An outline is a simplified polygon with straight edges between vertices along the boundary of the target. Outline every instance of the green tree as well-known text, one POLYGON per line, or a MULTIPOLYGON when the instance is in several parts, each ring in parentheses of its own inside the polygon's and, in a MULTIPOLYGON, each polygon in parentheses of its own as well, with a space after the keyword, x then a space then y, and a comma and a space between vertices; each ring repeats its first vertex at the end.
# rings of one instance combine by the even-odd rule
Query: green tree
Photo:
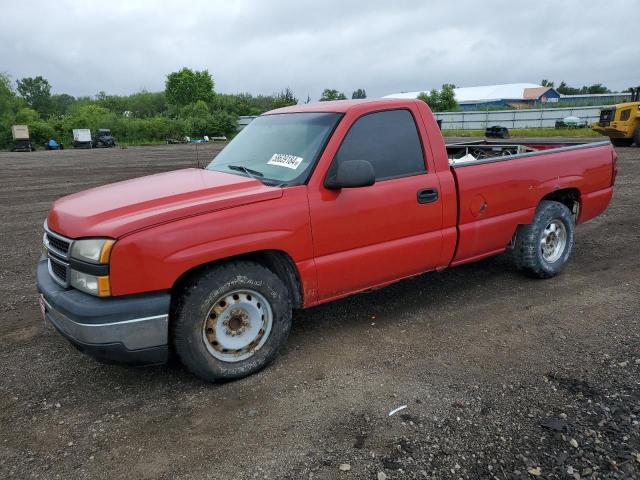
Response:
POLYGON ((168 74, 165 86, 165 93, 167 101, 172 104, 179 106, 184 106, 199 101, 212 102, 214 95, 214 82, 212 77, 207 70, 199 71, 194 71, 184 67, 182 70, 168 74))
POLYGON ((64 115, 71 106, 76 102, 76 98, 70 95, 66 94, 55 94, 51 96, 51 111, 50 109, 52 115, 64 115))
POLYGON ((42 120, 39 113, 33 109, 29 108, 22 108, 15 115, 14 119, 17 124, 28 124, 42 120))
POLYGON ((574 88, 567 85, 567 83, 563 80, 556 89, 557 92, 564 95, 573 95, 578 93, 579 89, 574 88))
MULTIPOLYGON (((600 83, 594 84, 588 86, 586 85, 579 88, 570 86, 563 80, 560 84, 556 89, 557 92, 564 95, 569 95, 600 94, 611 93, 610 89, 600 83)), ((550 86, 554 86, 552 82, 550 86)))
POLYGON ((237 127, 237 116, 225 111, 219 110, 211 112, 208 106, 205 102, 201 100, 181 108, 180 115, 188 125, 188 134, 195 137, 202 137, 205 135, 211 136, 232 135, 235 131, 237 127))
POLYGON ((287 87, 274 97, 274 103, 273 108, 280 108, 288 106, 296 105, 298 102, 298 100, 290 89, 291 88, 287 87))
POLYGON ((107 95, 104 91, 100 91, 95 97, 97 105, 101 107, 105 108, 110 111, 121 115, 127 110, 126 99, 128 97, 124 97, 115 95, 107 95))
POLYGON ((214 100, 211 104, 213 110, 219 110, 226 111, 232 114, 239 115, 258 115, 264 112, 254 104, 254 97, 246 92, 241 94, 215 94, 214 100))
POLYGON ((18 97, 13 89, 11 78, 6 74, 0 72, 0 148, 6 148, 12 144, 11 126, 14 124, 14 116, 16 111, 20 108, 21 104, 24 104, 23 100, 18 97))
POLYGON ((359 88, 352 93, 352 99, 367 99, 366 92, 364 89, 359 88))
POLYGON ((14 118, 15 124, 27 125, 29 129, 29 134, 30 138, 36 145, 40 145, 56 135, 54 129, 47 121, 42 120, 38 112, 30 108, 21 108, 16 114, 14 118))
POLYGON ((602 94, 611 93, 611 90, 607 88, 607 87, 599 83, 588 86, 583 86, 581 90, 588 94, 602 94))
POLYGON ((164 92, 150 92, 143 90, 143 91, 133 94, 125 98, 125 110, 131 112, 131 115, 137 118, 147 118, 162 114, 166 111, 167 105, 165 94, 164 92))
POLYGON ((332 89, 325 89, 322 94, 321 98, 318 100, 320 101, 345 100, 348 98, 341 92, 336 91, 338 90, 332 89))
POLYGON ((122 117, 112 112, 106 108, 100 106, 95 103, 87 104, 78 104, 72 106, 59 124, 60 129, 59 134, 68 139, 73 129, 89 128, 93 133, 99 128, 109 128, 115 134, 121 131, 121 125, 122 117))
POLYGON ((451 84, 444 84, 440 91, 433 89, 429 93, 423 92, 420 93, 417 98, 427 103, 432 111, 437 112, 456 111, 459 107, 455 97, 454 86, 451 84))
POLYGON ((212 123, 210 131, 210 135, 215 136, 221 136, 223 135, 229 137, 237 132, 237 116, 236 116, 224 111, 214 111, 212 114, 212 123))
POLYGON ((18 108, 20 101, 12 87, 11 79, 8 75, 0 72, 0 116, 3 116, 13 112, 18 108))
POLYGON ((554 82, 550 81, 546 80, 548 79, 543 79, 544 80, 541 80, 540 84, 545 87, 549 87, 553 88, 554 86, 554 82))
POLYGON ((51 105, 51 86, 47 80, 41 76, 34 77, 27 77, 17 80, 17 90, 28 106, 43 115, 47 115, 50 113, 51 105))

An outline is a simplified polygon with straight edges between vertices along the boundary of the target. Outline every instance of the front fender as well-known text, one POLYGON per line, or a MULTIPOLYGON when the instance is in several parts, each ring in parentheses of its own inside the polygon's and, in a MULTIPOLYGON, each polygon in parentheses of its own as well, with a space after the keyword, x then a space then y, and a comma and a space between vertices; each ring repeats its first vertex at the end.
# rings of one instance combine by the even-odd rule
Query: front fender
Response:
MULTIPOLYGON (((313 265, 313 256, 310 221, 305 186, 288 188, 281 198, 195 216, 155 226, 151 228, 133 233, 118 240, 113 248, 110 266, 112 295, 126 295, 145 292, 171 289, 177 279, 186 272, 203 264, 247 253, 265 250, 278 250, 287 253, 297 265, 313 265)), ((306 275, 311 277, 310 282, 316 276, 310 272, 306 275)))

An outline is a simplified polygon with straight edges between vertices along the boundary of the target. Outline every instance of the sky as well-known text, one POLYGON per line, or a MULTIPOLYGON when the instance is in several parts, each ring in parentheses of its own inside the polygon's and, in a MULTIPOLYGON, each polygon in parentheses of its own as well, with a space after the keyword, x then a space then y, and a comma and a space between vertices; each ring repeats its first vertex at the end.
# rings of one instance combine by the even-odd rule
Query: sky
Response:
POLYGON ((141 1, 0 0, 0 70, 14 79, 42 75, 51 82, 53 92, 82 96, 104 91, 110 94, 127 94, 142 90, 163 91, 166 75, 181 68, 206 69, 213 75, 216 92, 270 94, 289 86, 300 100, 317 100, 325 88, 338 89, 349 97, 356 88, 364 88, 370 98, 398 92, 429 90, 450 82, 460 87, 519 82, 537 83, 544 78, 574 85, 602 83, 615 90, 640 85, 640 0, 610 0, 603 2, 585 0, 383 1, 286 0, 252 1, 141 1))

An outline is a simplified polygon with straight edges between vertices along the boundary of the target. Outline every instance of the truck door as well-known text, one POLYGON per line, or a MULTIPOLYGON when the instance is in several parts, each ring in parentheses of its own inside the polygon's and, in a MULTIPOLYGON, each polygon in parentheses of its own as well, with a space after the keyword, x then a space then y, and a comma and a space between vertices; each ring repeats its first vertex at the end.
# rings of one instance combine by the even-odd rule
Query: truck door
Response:
POLYGON ((439 259, 442 245, 442 204, 437 174, 428 170, 425 155, 413 114, 407 109, 379 111, 362 115, 353 122, 336 153, 327 174, 331 175, 339 163, 346 160, 368 160, 374 168, 376 181, 373 186, 355 188, 327 189, 322 182, 309 188, 310 211, 318 282, 318 297, 320 301, 391 282, 398 279, 434 269, 439 259))

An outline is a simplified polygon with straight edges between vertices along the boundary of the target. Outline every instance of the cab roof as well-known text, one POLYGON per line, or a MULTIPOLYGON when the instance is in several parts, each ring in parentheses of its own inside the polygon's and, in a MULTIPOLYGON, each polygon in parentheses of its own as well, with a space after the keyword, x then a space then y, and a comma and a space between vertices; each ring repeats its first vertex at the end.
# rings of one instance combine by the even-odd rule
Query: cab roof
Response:
POLYGON ((638 106, 640 109, 640 102, 636 102, 628 102, 615 104, 615 107, 619 109, 624 108, 638 106))
POLYGON ((344 113, 352 109, 365 106, 385 105, 395 105, 399 106, 411 104, 416 102, 416 100, 396 99, 362 99, 360 100, 347 100, 327 101, 304 104, 300 104, 273 110, 265 113, 265 115, 287 113, 300 113, 321 112, 344 113))

